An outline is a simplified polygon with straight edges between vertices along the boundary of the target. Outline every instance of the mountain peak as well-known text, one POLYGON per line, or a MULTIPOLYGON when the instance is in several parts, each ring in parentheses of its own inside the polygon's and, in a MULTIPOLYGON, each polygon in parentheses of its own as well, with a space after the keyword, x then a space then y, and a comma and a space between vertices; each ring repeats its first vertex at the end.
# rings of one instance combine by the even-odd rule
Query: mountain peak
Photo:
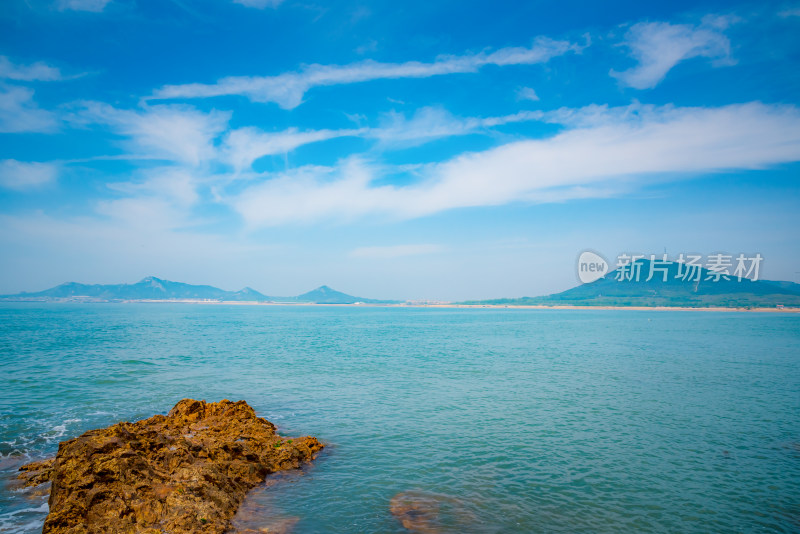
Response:
POLYGON ((138 282, 139 284, 143 284, 160 283, 164 281, 154 276, 148 276, 138 282))
POLYGON ((346 294, 333 289, 328 286, 324 285, 299 296, 296 299, 301 302, 311 302, 327 304, 351 304, 357 302, 363 302, 371 300, 346 294))

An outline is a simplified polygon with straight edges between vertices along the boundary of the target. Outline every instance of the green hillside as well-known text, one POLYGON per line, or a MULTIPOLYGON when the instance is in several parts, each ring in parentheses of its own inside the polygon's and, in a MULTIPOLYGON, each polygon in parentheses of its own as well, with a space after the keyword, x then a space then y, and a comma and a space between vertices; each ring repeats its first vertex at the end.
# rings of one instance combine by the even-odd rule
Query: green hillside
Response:
POLYGON ((654 270, 652 278, 648 280, 653 266, 649 260, 637 260, 634 269, 638 269, 639 279, 622 277, 617 269, 598 280, 558 293, 545 296, 469 301, 463 304, 524 305, 630 306, 718 307, 775 307, 781 305, 789 307, 800 307, 800 285, 790 282, 752 281, 744 278, 740 281, 735 277, 719 278, 704 267, 686 278, 686 268, 675 262, 670 262, 664 267, 665 272, 654 270))

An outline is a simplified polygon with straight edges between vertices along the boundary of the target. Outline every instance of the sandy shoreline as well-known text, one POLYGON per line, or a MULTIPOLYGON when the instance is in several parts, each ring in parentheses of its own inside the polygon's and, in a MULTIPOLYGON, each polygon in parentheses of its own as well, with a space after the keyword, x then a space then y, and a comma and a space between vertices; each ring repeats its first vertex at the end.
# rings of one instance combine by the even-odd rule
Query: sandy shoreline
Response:
POLYGON ((770 308, 718 307, 622 306, 554 305, 520 305, 433 303, 358 303, 350 304, 271 302, 245 301, 215 301, 195 299, 174 299, 170 300, 140 300, 118 301, 120 303, 148 303, 152 304, 175 303, 242 306, 325 307, 368 307, 391 308, 430 308, 453 309, 511 309, 560 310, 620 310, 643 311, 690 311, 723 312, 796 313, 800 313, 800 308, 770 308))
POLYGON ((358 303, 348 304, 293 302, 249 301, 222 301, 197 299, 129 300, 107 301, 75 298, 59 300, 16 300, 0 301, 0 303, 20 303, 24 302, 33 303, 86 303, 147 304, 191 304, 241 306, 309 307, 346 307, 407 308, 475 309, 495 309, 562 310, 606 310, 653 311, 692 311, 715 312, 746 312, 769 313, 800 313, 800 307, 771 308, 763 307, 754 308, 736 307, 642 306, 601 306, 579 305, 516 305, 482 304, 432 303, 358 303))

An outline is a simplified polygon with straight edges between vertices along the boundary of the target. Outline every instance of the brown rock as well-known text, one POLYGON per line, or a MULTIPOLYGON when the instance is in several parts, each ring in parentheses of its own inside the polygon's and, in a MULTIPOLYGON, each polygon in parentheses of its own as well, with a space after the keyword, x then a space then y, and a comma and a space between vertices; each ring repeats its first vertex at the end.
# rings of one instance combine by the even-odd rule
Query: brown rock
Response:
POLYGON ((299 517, 285 517, 268 521, 266 525, 255 529, 250 528, 238 531, 237 534, 292 534, 294 527, 299 520, 299 517))
POLYGON ((165 416, 159 415, 134 423, 123 422, 104 429, 90 431, 77 438, 61 443, 55 459, 22 466, 20 477, 28 486, 52 481, 49 502, 50 511, 45 521, 43 534, 114 533, 224 533, 230 526, 230 520, 249 489, 263 481, 268 473, 299 467, 302 462, 311 460, 323 446, 313 437, 286 439, 276 435, 274 425, 258 416, 247 403, 224 400, 217 403, 183 399, 165 416))
POLYGON ((24 465, 19 468, 20 474, 18 478, 24 481, 24 486, 36 486, 50 481, 53 464, 56 458, 52 458, 45 460, 31 463, 24 465))
POLYGON ((399 493, 390 500, 390 511, 407 530, 426 534, 434 534, 440 532, 439 515, 440 508, 438 500, 431 496, 411 491, 399 493))
POLYGON ((462 499, 449 495, 419 490, 409 490, 397 494, 390 500, 390 511, 406 530, 423 534, 437 534, 443 532, 458 532, 473 531, 475 525, 480 523, 476 515, 462 499))

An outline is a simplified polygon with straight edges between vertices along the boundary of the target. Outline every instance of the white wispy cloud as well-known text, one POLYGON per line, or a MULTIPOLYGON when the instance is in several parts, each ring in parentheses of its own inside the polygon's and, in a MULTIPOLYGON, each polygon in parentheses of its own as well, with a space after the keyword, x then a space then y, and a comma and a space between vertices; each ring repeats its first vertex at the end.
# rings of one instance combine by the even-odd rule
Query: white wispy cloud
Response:
POLYGON ((207 221, 194 215, 192 208, 202 199, 199 190, 206 185, 207 179, 195 169, 186 168, 178 165, 170 165, 141 170, 129 181, 109 183, 107 188, 120 195, 116 198, 106 198, 95 202, 95 212, 105 219, 122 228, 136 229, 145 234, 188 230, 207 221))
POLYGON ((124 144, 132 154, 165 159, 195 166, 218 157, 215 140, 227 129, 231 113, 213 110, 207 113, 188 106, 170 105, 149 106, 142 110, 118 109, 106 104, 98 103, 88 103, 85 110, 78 114, 78 120, 100 123, 108 125, 119 134, 128 138, 124 144))
POLYGON ((57 5, 60 10, 88 11, 89 12, 102 12, 108 3, 109 4, 111 0, 58 0, 57 5))
POLYGON ((135 181, 111 183, 108 188, 118 192, 137 197, 160 197, 180 207, 187 207, 196 203, 200 198, 197 191, 198 185, 202 180, 198 179, 197 175, 189 170, 178 167, 163 167, 143 171, 141 179, 135 181))
POLYGON ((354 258, 375 259, 392 259, 402 257, 431 254, 439 252, 443 250, 442 245, 430 244, 406 244, 402 245, 360 247, 351 251, 349 255, 354 258))
POLYGON ((634 105, 621 108, 590 107, 579 110, 562 110, 544 117, 549 121, 566 123, 569 129, 550 138, 514 142, 486 151, 462 155, 441 164, 429 166, 421 180, 411 185, 374 185, 381 176, 377 170, 360 159, 349 158, 336 167, 306 167, 269 177, 228 200, 251 227, 330 220, 351 221, 364 216, 414 218, 456 208, 503 205, 514 202, 547 202, 590 197, 603 197, 656 180, 676 179, 687 175, 730 169, 755 169, 800 159, 800 111, 795 107, 751 103, 714 108, 683 108, 634 105))
POLYGON ((796 17, 800 17, 800 7, 796 7, 798 8, 789 8, 779 12, 778 15, 779 16, 783 18, 796 17))
POLYGON ((231 131, 225 136, 224 145, 222 149, 224 160, 233 166, 237 172, 250 168, 254 161, 264 156, 285 154, 304 145, 336 138, 361 135, 366 129, 315 130, 303 131, 293 128, 278 132, 265 132, 253 127, 246 127, 231 131))
POLYGON ((483 52, 475 54, 458 56, 441 56, 431 63, 413 61, 402 63, 383 63, 370 60, 344 65, 310 65, 298 72, 289 72, 274 76, 246 76, 226 77, 213 84, 203 84, 167 85, 155 92, 151 98, 162 99, 203 98, 228 95, 242 95, 255 102, 274 103, 286 109, 293 109, 302 103, 305 93, 315 87, 357 83, 381 79, 418 78, 460 73, 472 73, 487 65, 504 66, 543 63, 554 57, 581 50, 581 46, 565 41, 558 41, 546 38, 538 38, 531 47, 512 47, 500 49, 491 53, 483 52))
POLYGON ((522 100, 539 101, 540 99, 535 90, 529 87, 521 87, 517 92, 517 99, 522 100))
POLYGON ((249 7, 258 8, 256 9, 274 8, 278 7, 285 0, 233 0, 234 3, 249 7))
POLYGON ((370 130, 367 135, 379 141, 384 145, 393 146, 410 146, 420 144, 434 139, 467 134, 480 126, 479 119, 468 118, 464 119, 457 117, 441 107, 426 107, 416 110, 409 119, 403 114, 395 112, 386 113, 380 118, 378 127, 370 130))
POLYGON ((327 129, 302 131, 292 128, 277 132, 266 132, 254 127, 246 127, 233 130, 226 134, 220 150, 220 160, 234 167, 237 173, 249 169, 256 160, 265 156, 286 154, 304 145, 344 137, 358 137, 377 141, 381 149, 387 149, 420 145, 436 139, 488 131, 494 127, 510 123, 539 120, 544 116, 540 111, 524 111, 505 116, 481 118, 473 117, 457 117, 441 107, 425 107, 418 109, 409 119, 403 114, 395 112, 386 113, 378 121, 378 126, 349 129, 327 129))
POLYGON ((0 160, 0 187, 20 191, 25 191, 40 188, 56 181, 58 174, 58 168, 55 164, 32 162, 24 162, 11 159, 6 160, 0 160))
POLYGON ((0 56, 0 79, 5 79, 17 81, 54 81, 61 80, 62 76, 59 69, 48 65, 43 62, 38 62, 27 65, 15 64, 6 56, 0 56))
POLYGON ((673 67, 682 61, 698 57, 702 57, 714 60, 716 65, 730 65, 734 63, 730 55, 730 41, 722 32, 733 19, 725 17, 710 17, 705 18, 699 26, 684 24, 672 24, 664 22, 640 23, 633 25, 626 34, 624 43, 630 50, 631 54, 638 62, 637 66, 622 72, 611 70, 610 74, 626 85, 638 89, 652 88, 659 84, 673 67))
POLYGON ((41 109, 33 99, 34 91, 28 88, 0 84, 0 133, 45 132, 51 132, 57 129, 58 123, 55 115, 49 111, 41 109))
POLYGON ((381 119, 378 127, 367 130, 362 134, 366 137, 379 140, 383 146, 411 146, 446 137, 459 136, 484 131, 494 127, 512 123, 529 121, 541 119, 543 113, 536 111, 523 111, 509 115, 483 118, 477 117, 457 117, 441 107, 425 107, 419 109, 409 118, 402 114, 395 112, 384 114, 381 119))

